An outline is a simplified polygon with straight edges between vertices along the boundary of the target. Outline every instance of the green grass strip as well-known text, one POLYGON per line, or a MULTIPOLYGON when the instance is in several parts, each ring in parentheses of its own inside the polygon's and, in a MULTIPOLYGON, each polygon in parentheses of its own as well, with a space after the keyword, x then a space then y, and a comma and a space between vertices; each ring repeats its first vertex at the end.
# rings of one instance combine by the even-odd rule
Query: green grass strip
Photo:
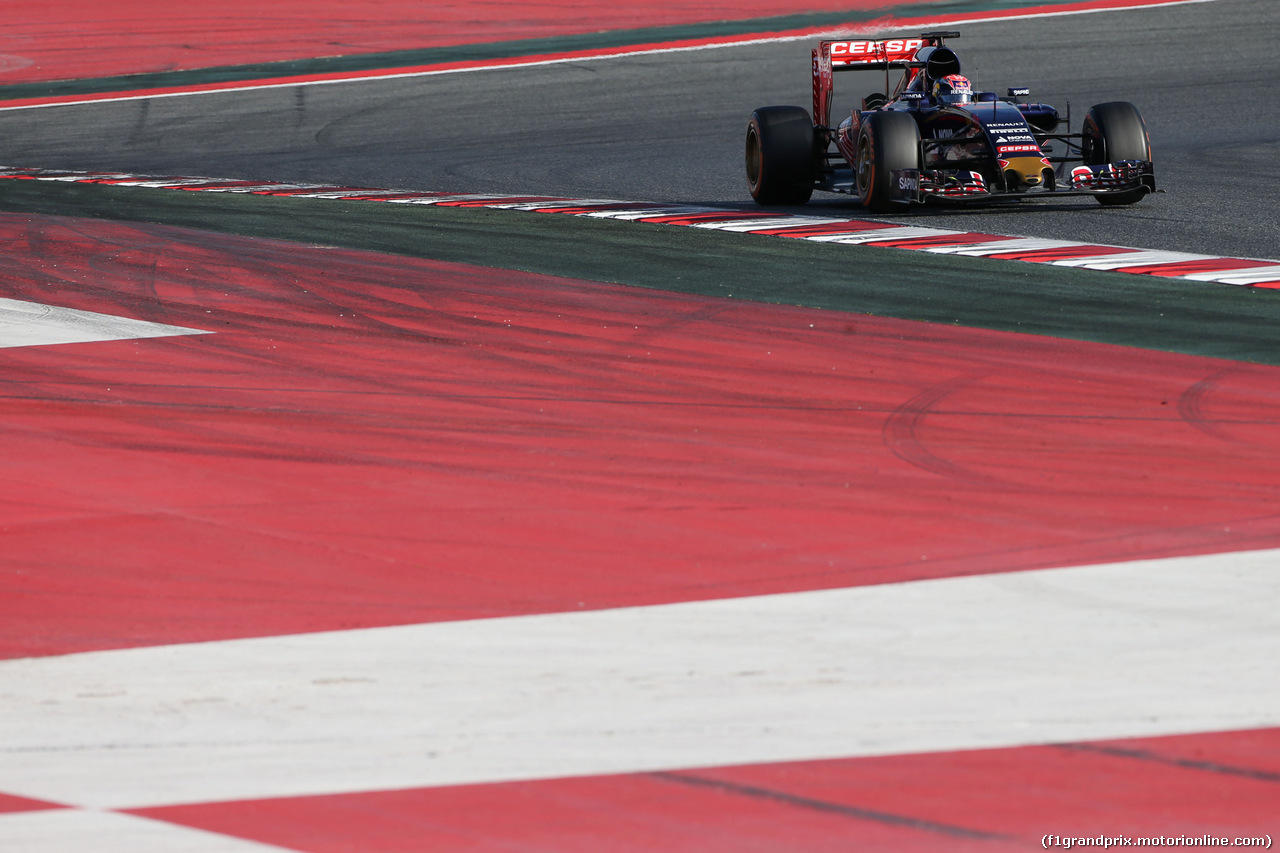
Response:
POLYGON ((514 211, 293 198, 0 179, 0 210, 21 213, 103 218, 161 224, 517 270, 708 296, 740 299, 1075 339, 1269 364, 1280 364, 1280 292, 1155 277, 687 228, 514 211))

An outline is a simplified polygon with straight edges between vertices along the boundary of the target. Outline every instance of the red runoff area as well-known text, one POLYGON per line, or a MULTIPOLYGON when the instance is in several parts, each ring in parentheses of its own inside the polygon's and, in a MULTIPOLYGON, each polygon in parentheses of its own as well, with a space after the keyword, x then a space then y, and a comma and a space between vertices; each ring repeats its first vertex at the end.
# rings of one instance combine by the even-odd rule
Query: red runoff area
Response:
POLYGON ((1276 368, 1023 335, 667 293, 493 269, 148 226, 0 215, 7 297, 209 330, 213 335, 7 349, 0 387, 0 516, 0 657, 20 657, 133 646, 740 596, 1151 557, 1280 546, 1280 462, 1273 439, 1280 414, 1276 368))
MULTIPOLYGON (((422 3, 415 0, 370 0, 273 3, 268 7, 245 0, 216 0, 192 6, 152 0, 65 0, 54 16, 41 4, 9 4, 0 41, 0 85, 82 79, 400 51, 728 21, 741 21, 791 15, 847 13, 860 30, 924 25, 938 18, 922 0, 809 0, 801 5, 774 0, 650 0, 637 4, 598 4, 589 8, 569 0, 493 3, 452 2, 422 3), (868 22, 867 13, 885 13, 868 22)), ((1150 5, 1161 0, 1059 0, 1011 9, 995 2, 990 11, 970 10, 963 17, 974 18, 1150 5)))
POLYGON ((583 3, 555 0, 488 3, 405 0, 358 0, 261 3, 248 0, 213 0, 199 4, 178 4, 156 0, 69 0, 58 4, 56 16, 43 4, 6 3, 4 32, 0 37, 0 84, 88 78, 473 44, 797 14, 849 12, 851 17, 892 5, 891 0, 808 0, 802 5, 772 0, 650 0, 635 4, 600 4, 584 10, 583 3))
POLYGON ((1275 791, 1280 779, 1280 729, 1105 742, 750 766, 687 771, 169 807, 140 811, 146 816, 315 853, 412 853, 419 850, 522 851, 681 851, 729 850, 1012 851, 1039 849, 1043 837, 1261 836, 1275 833, 1275 791))

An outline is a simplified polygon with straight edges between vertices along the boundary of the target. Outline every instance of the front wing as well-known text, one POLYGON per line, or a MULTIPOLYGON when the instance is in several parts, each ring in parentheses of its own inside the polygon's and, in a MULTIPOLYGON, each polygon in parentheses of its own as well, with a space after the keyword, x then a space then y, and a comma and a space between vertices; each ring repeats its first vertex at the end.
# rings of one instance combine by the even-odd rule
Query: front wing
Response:
POLYGON ((1009 192, 991 185, 980 173, 966 170, 893 170, 889 200, 910 204, 934 202, 967 202, 1012 199, 1043 199, 1066 196, 1083 195, 1098 196, 1144 189, 1148 192, 1156 192, 1153 165, 1151 161, 1127 160, 1109 164, 1076 166, 1070 173, 1059 176, 1058 185, 1052 189, 1046 188, 1009 192))

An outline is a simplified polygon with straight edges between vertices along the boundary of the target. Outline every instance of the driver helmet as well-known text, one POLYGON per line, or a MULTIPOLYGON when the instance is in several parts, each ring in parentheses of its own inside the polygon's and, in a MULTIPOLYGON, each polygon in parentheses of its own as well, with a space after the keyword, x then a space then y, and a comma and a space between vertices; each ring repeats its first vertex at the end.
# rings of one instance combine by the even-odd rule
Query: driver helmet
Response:
POLYGON ((958 74, 951 74, 934 81, 932 93, 935 102, 950 104, 969 104, 972 100, 972 86, 968 79, 958 74))

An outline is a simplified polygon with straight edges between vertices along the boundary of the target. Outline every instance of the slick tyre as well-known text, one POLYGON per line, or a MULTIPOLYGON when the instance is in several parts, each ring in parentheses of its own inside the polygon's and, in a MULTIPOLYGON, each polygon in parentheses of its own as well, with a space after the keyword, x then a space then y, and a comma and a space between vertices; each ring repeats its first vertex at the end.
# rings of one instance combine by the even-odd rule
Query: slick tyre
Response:
MULTIPOLYGON (((1109 102, 1091 107, 1084 120, 1082 146, 1083 161, 1088 165, 1114 163, 1124 160, 1151 160, 1150 142, 1145 124, 1137 108, 1129 102, 1109 102)), ((1138 202, 1148 193, 1144 188, 1126 192, 1096 196, 1102 205, 1129 205, 1138 202)))
POLYGON ((808 202, 813 192, 817 160, 814 127, 807 111, 802 107, 775 106, 755 109, 748 125, 745 144, 745 163, 750 192, 756 202, 763 205, 779 205, 802 204, 808 202))
POLYGON ((901 169, 920 169, 920 136, 918 127, 913 117, 903 112, 884 111, 869 114, 863 123, 858 136, 855 169, 859 196, 864 207, 873 212, 882 213, 905 207, 901 202, 891 201, 893 171, 901 169))

